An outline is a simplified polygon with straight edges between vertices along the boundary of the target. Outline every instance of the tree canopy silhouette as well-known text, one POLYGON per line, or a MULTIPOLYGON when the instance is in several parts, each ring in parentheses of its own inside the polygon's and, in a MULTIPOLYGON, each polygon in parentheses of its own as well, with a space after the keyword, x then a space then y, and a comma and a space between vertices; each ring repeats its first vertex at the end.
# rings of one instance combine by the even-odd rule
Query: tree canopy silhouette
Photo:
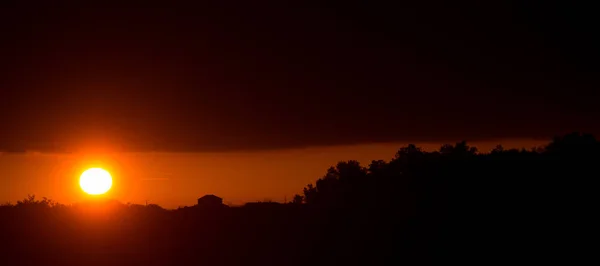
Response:
POLYGON ((228 265, 282 265, 324 265, 358 263, 373 265, 405 264, 438 264, 452 261, 473 262, 530 258, 538 260, 545 254, 565 254, 563 259, 574 260, 568 250, 582 250, 586 247, 575 239, 574 235, 586 235, 596 226, 593 211, 596 207, 600 156, 600 143, 590 134, 573 133, 554 138, 547 146, 529 149, 506 149, 500 145, 488 152, 481 152, 464 141, 443 145, 436 151, 426 151, 413 144, 399 148, 390 160, 373 160, 366 167, 354 160, 340 161, 326 169, 322 177, 304 187, 301 195, 295 195, 289 205, 272 202, 250 203, 243 206, 227 208, 185 208, 166 210, 155 204, 141 205, 120 203, 116 201, 92 201, 63 206, 48 198, 38 199, 32 194, 14 204, 0 205, 0 237, 6 246, 0 254, 9 265, 15 262, 30 265, 45 263, 65 265, 167 265, 197 263, 228 265), (89 254, 113 254, 103 256, 89 254))

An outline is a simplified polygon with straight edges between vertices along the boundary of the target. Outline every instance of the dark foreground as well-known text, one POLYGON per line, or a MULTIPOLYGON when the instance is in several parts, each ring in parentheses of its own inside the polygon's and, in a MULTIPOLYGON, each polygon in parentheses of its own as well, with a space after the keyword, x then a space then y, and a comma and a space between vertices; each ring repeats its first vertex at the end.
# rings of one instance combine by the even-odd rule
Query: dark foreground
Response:
POLYGON ((518 263, 558 263, 579 264, 593 254, 591 243, 597 239, 596 221, 600 146, 594 138, 575 134, 559 139, 540 150, 505 151, 500 148, 489 154, 480 154, 463 143, 442 147, 439 152, 426 153, 412 146, 401 149, 391 162, 374 161, 367 169, 352 161, 342 162, 328 170, 325 176, 306 188, 293 204, 257 203, 242 207, 188 208, 168 211, 156 206, 125 205, 115 202, 91 202, 68 206, 31 198, 14 205, 0 207, 0 265, 320 265, 439 265, 453 263, 480 265, 518 263))

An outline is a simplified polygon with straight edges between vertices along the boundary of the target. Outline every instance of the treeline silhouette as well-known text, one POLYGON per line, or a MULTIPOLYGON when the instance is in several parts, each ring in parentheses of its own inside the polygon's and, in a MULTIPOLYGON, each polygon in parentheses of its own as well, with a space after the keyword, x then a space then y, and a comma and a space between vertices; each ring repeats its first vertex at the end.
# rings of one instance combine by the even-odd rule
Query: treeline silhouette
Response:
POLYGON ((67 206, 45 198, 39 199, 32 195, 14 204, 0 206, 0 260, 3 265, 312 265, 427 265, 457 262, 464 264, 536 263, 547 262, 575 264, 593 250, 591 242, 596 240, 597 181, 600 171, 600 143, 592 135, 573 133, 555 138, 547 146, 529 149, 504 149, 501 145, 485 154, 463 141, 452 145, 442 145, 438 151, 427 152, 414 145, 402 146, 390 161, 376 160, 365 166, 356 161, 342 161, 331 167, 313 184, 309 184, 289 203, 250 203, 240 207, 205 208, 187 207, 174 210, 166 210, 155 204, 144 205, 126 204, 108 200, 82 202, 67 206))

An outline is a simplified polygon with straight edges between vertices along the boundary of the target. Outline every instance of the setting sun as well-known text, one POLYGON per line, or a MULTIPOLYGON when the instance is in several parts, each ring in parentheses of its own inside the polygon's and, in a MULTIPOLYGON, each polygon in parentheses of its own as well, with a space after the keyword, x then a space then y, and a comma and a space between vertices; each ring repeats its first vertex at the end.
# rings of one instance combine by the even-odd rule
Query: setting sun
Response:
POLYGON ((106 193, 110 189, 112 185, 112 178, 109 172, 103 169, 99 168, 90 168, 82 173, 80 177, 80 185, 83 191, 89 194, 94 195, 98 195, 106 193))

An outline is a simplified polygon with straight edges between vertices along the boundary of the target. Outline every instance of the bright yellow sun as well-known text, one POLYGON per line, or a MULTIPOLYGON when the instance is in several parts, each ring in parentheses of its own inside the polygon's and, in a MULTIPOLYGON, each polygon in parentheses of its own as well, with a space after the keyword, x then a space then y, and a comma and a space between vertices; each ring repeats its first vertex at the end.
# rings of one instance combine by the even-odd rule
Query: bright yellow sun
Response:
POLYGON ((112 178, 109 172, 103 169, 99 168, 90 168, 82 173, 80 177, 80 186, 84 192, 93 195, 98 195, 106 193, 110 189, 112 185, 112 178))

